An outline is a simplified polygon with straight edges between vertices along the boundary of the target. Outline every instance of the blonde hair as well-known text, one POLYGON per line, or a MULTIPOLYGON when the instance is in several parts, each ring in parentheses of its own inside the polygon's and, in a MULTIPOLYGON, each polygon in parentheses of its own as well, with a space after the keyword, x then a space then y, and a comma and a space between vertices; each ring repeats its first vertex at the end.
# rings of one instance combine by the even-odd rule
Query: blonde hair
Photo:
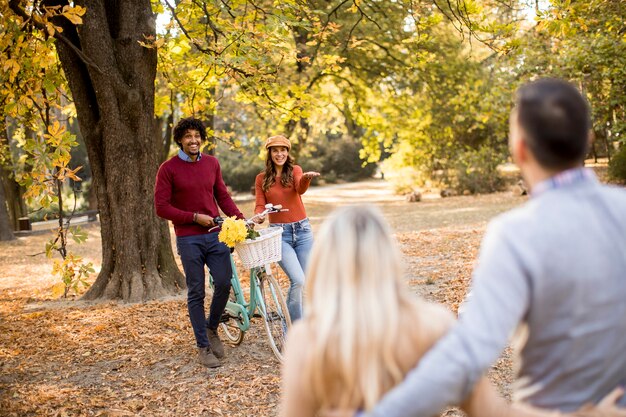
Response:
POLYGON ((312 331, 307 360, 304 371, 311 384, 316 401, 321 409, 332 407, 344 408, 357 406, 367 410, 371 409, 384 393, 403 380, 404 373, 401 369, 397 345, 411 318, 415 301, 403 281, 403 270, 401 254, 387 224, 378 210, 370 206, 349 206, 335 211, 322 226, 313 248, 307 276, 306 299, 306 319, 312 331), (339 404, 337 404, 337 392, 333 387, 340 387, 339 404))

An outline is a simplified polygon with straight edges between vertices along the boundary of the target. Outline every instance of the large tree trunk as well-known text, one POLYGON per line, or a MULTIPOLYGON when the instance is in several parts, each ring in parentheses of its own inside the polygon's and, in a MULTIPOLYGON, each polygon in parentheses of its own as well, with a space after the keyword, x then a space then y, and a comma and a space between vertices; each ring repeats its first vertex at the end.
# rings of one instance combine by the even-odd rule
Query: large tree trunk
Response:
POLYGON ((2 183, 0 183, 0 241, 7 241, 15 239, 13 232, 13 227, 10 220, 4 191, 4 187, 2 183))
POLYGON ((8 220, 11 230, 18 230, 19 222, 19 218, 26 216, 25 206, 21 197, 21 194, 15 195, 20 192, 21 187, 15 181, 12 177, 12 171, 6 167, 0 167, 0 187, 2 187, 2 196, 4 204, 4 210, 6 210, 8 220))
MULTIPOLYGON (((9 158, 5 166, 0 167, 0 181, 4 187, 4 198, 7 204, 9 220, 13 230, 19 230, 19 218, 27 216, 28 212, 23 195, 25 192, 25 188, 15 181, 11 158, 9 158)), ((7 129, 0 129, 0 145, 5 146, 10 150, 11 146, 7 129)))
MULTIPOLYGON (((74 47, 70 47, 67 41, 57 40, 58 54, 68 80, 77 111, 79 126, 85 141, 92 171, 93 189, 97 197, 101 228, 103 260, 101 270, 95 282, 85 295, 85 299, 121 299, 129 301, 140 301, 160 297, 177 291, 185 286, 184 278, 175 264, 167 223, 156 216, 153 206, 153 189, 162 151, 162 144, 156 139, 154 121, 154 85, 157 61, 156 50, 140 46, 139 42, 155 36, 155 19, 149 0, 86 0, 75 2, 88 8, 78 29, 62 18, 55 23, 64 27, 63 34, 74 47)), ((67 1, 50 1, 46 4, 67 4, 67 1)))

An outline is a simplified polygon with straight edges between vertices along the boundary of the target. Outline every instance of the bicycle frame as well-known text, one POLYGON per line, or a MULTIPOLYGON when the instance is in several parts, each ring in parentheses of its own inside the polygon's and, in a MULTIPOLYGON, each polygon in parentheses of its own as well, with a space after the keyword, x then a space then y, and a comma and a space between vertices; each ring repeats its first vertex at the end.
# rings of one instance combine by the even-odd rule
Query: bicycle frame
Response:
POLYGON ((236 322, 239 328, 245 332, 250 328, 250 319, 254 314, 258 308, 264 310, 263 300, 258 283, 258 275, 261 271, 263 267, 250 269, 250 301, 246 301, 236 267, 231 254, 231 264, 233 273, 231 279, 232 288, 235 295, 236 302, 228 300, 225 310, 229 316, 238 318, 236 322))

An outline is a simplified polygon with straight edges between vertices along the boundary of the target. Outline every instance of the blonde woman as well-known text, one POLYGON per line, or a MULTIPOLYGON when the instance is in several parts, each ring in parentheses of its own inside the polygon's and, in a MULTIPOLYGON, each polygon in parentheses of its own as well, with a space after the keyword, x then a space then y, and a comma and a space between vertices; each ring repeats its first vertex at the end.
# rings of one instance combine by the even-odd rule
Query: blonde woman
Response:
MULTIPOLYGON (((401 254, 387 226, 377 209, 365 206, 338 209, 323 225, 313 248, 307 277, 306 316, 291 329, 287 344, 282 383, 282 397, 280 413, 281 417, 349 416, 356 410, 368 411, 393 387, 402 381, 407 373, 449 328, 454 321, 453 315, 443 307, 426 302, 413 295, 404 283, 401 254)), ((515 416, 520 417, 554 416, 559 414, 527 408, 513 408, 497 395, 484 377, 462 408, 472 416, 489 417, 515 416)), ((626 416, 616 410, 616 414, 598 414, 626 416)), ((427 397, 415 401, 428 401, 427 397)))

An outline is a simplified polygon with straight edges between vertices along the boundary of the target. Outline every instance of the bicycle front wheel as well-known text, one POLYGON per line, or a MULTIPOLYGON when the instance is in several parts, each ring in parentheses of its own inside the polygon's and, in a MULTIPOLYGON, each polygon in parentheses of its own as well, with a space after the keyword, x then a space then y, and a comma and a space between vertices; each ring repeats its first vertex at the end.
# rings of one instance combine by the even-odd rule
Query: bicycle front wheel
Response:
MULTIPOLYGON (((242 322, 241 317, 235 317, 229 316, 226 321, 222 321, 219 327, 226 337, 227 343, 233 346, 237 346, 241 344, 244 338, 245 333, 241 330, 240 326, 242 322)), ((231 287, 229 298, 229 301, 233 303, 238 303, 233 288, 231 287)), ((224 315, 229 315, 225 310, 224 315)))
POLYGON ((238 319, 232 319, 229 322, 220 324, 221 331, 223 332, 226 337, 227 343, 233 346, 237 346, 241 344, 244 338, 244 333, 234 321, 238 319))
POLYGON ((262 310, 262 314, 266 331, 270 344, 272 350, 277 358, 282 362, 285 343, 285 339, 287 330, 291 325, 291 321, 287 306, 281 290, 275 278, 271 275, 264 273, 260 277, 260 286, 264 307, 262 310))

